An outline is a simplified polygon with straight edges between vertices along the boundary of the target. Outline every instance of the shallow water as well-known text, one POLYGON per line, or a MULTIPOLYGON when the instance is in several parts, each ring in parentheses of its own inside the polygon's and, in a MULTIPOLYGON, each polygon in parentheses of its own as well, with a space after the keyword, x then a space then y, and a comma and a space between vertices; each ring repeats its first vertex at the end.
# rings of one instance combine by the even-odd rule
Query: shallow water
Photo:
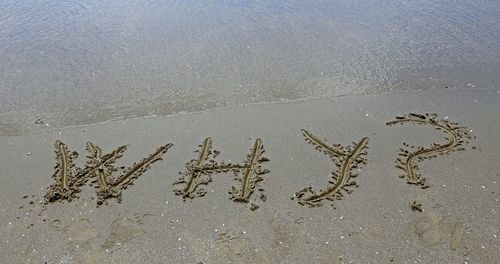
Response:
POLYGON ((9 0, 0 2, 0 135, 17 135, 46 129, 102 122, 113 119, 152 115, 165 115, 252 103, 294 100, 328 96, 352 95, 400 90, 459 88, 464 89, 497 88, 500 81, 500 3, 496 1, 351 1, 240 1, 78 0, 9 0))

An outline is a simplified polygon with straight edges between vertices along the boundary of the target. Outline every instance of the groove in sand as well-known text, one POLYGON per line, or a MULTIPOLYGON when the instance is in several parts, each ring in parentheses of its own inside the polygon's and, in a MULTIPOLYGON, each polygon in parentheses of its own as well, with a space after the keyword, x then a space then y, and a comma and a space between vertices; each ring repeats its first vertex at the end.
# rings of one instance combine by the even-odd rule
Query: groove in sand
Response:
POLYGON ((322 201, 325 200, 333 201, 343 199, 342 189, 349 194, 358 186, 356 182, 351 179, 357 177, 357 173, 353 173, 352 170, 360 167, 368 161, 365 159, 368 140, 366 136, 352 146, 346 147, 339 145, 330 146, 316 137, 306 130, 301 130, 307 142, 315 146, 316 149, 323 152, 331 158, 335 165, 335 171, 331 173, 332 180, 329 181, 330 185, 325 190, 321 190, 317 192, 313 191, 311 187, 307 187, 296 193, 292 199, 297 198, 299 204, 313 207, 322 206, 322 201))
POLYGON ((219 153, 218 151, 212 149, 212 139, 209 137, 203 141, 202 145, 199 145, 200 148, 198 158, 190 161, 186 163, 186 171, 184 171, 178 181, 174 182, 173 185, 184 185, 178 189, 174 189, 174 193, 179 196, 182 196, 183 200, 189 199, 193 199, 197 197, 201 197, 206 194, 206 190, 200 186, 207 185, 212 181, 212 174, 216 173, 225 172, 230 170, 239 168, 237 165, 221 163, 217 163, 215 159, 219 153))
POLYGON ((467 132, 465 127, 458 126, 458 123, 453 123, 443 119, 438 119, 438 114, 419 114, 412 113, 402 116, 397 116, 396 120, 385 123, 390 126, 398 124, 403 124, 407 123, 425 125, 429 125, 433 127, 437 130, 445 132, 447 134, 446 138, 447 142, 442 144, 435 143, 429 148, 410 146, 404 142, 404 147, 400 148, 400 154, 401 158, 398 158, 396 162, 396 167, 403 170, 404 174, 399 177, 403 178, 406 177, 408 183, 417 185, 424 189, 430 187, 418 171, 418 167, 417 162, 422 160, 435 158, 437 155, 450 154, 451 152, 464 150, 464 148, 460 146, 472 139, 472 136, 467 132))
MULTIPOLYGON (((234 170, 234 176, 235 180, 242 183, 239 187, 233 186, 231 191, 229 193, 231 196, 231 200, 237 202, 250 203, 252 211, 260 207, 257 204, 249 200, 252 194, 253 194, 256 188, 263 179, 262 175, 264 175, 270 171, 266 169, 262 169, 261 163, 269 161, 269 159, 262 156, 265 151, 263 147, 261 139, 256 139, 256 140, 250 154, 247 155, 247 159, 245 163, 241 166, 244 170, 234 170), (243 171, 245 173, 240 173, 243 171)), ((265 201, 266 197, 263 193, 264 189, 262 188, 257 188, 260 193, 260 199, 265 201)))
POLYGON ((67 146, 61 141, 57 140, 55 144, 56 162, 55 171, 52 178, 57 182, 48 187, 48 191, 44 196, 44 205, 52 202, 65 200, 69 202, 73 199, 76 198, 81 189, 83 182, 79 180, 79 168, 75 167, 74 160, 78 157, 78 152, 68 152, 67 146))
MULTIPOLYGON (((133 185, 135 180, 150 168, 151 164, 162 159, 162 156, 174 145, 169 143, 160 147, 139 162, 135 162, 132 166, 125 169, 122 172, 118 177, 113 177, 112 174, 117 170, 113 165, 114 161, 111 157, 108 162, 99 166, 96 172, 97 181, 98 185, 96 190, 97 196, 97 204, 100 205, 104 203, 107 199, 116 198, 120 203, 122 200, 122 190, 127 189, 127 187, 133 185)), ((115 157, 121 157, 121 153, 126 149, 122 146, 110 154, 115 153, 115 157)))
POLYGON ((55 171, 53 177, 57 183, 51 185, 44 197, 44 205, 52 202, 65 200, 70 201, 75 198, 89 179, 96 178, 91 184, 96 184, 97 204, 101 205, 109 198, 117 198, 120 203, 122 190, 133 184, 135 180, 150 168, 151 164, 162 159, 162 157, 173 145, 169 143, 160 147, 141 161, 134 163, 131 167, 124 169, 118 177, 113 177, 113 174, 118 170, 114 165, 117 159, 121 158, 126 150, 127 146, 121 146, 109 153, 103 156, 101 148, 91 142, 87 142, 86 146, 88 160, 83 169, 76 167, 74 163, 78 153, 74 152, 69 153, 66 145, 58 140, 55 143, 56 162, 55 171))

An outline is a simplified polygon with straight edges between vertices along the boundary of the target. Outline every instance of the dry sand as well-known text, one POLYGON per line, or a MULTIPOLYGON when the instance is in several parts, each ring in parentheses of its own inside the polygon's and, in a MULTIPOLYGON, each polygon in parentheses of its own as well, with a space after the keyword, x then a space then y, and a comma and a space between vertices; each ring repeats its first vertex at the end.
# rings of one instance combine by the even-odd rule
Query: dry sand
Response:
POLYGON ((254 105, 162 118, 146 118, 18 136, 0 136, 0 184, 0 255, 3 263, 434 263, 496 263, 500 257, 500 163, 498 158, 500 153, 500 92, 496 90, 443 90, 437 91, 403 92, 362 96, 331 98, 289 103, 254 105), (88 140, 99 145, 105 154, 121 145, 129 145, 125 155, 116 162, 120 166, 128 166, 145 157, 161 145, 173 143, 173 147, 129 188, 123 191, 123 201, 109 200, 109 205, 97 206, 93 187, 84 187, 79 199, 62 203, 50 203, 44 211, 41 202, 48 186, 54 183, 52 176, 56 163, 53 145, 56 139, 66 143, 70 151, 78 151, 77 166, 83 166, 86 160, 85 144, 88 140), (194 152, 206 137, 211 137, 214 149, 221 151, 216 160, 235 163, 244 162, 257 137, 261 139, 269 161, 262 163, 262 167, 269 170, 261 184, 268 199, 258 202, 261 208, 252 211, 249 204, 233 202, 228 192, 236 182, 231 173, 214 174, 212 182, 205 187, 207 195, 185 201, 174 193, 174 183, 187 162, 199 156, 194 152), (321 139, 326 138, 330 144, 348 145, 368 137, 367 163, 356 178, 359 187, 335 202, 335 210, 327 200, 322 207, 308 208, 289 198, 308 185, 316 190, 327 186, 332 165, 332 160, 304 140, 300 129, 305 129, 321 139), (402 172, 394 166, 402 143, 428 147, 434 142, 444 143, 444 133, 423 125, 385 126, 398 115, 413 113, 437 113, 440 117, 466 127, 477 137, 465 146, 466 150, 419 162, 420 173, 427 177, 430 188, 422 189, 397 176, 402 172), (423 211, 413 210, 410 205, 415 201, 421 204, 423 211))

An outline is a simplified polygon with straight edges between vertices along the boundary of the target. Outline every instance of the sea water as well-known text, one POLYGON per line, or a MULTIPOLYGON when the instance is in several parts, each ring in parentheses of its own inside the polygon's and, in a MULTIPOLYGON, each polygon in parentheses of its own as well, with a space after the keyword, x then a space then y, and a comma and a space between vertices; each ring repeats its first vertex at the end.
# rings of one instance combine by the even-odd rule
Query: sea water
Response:
POLYGON ((168 115, 255 103, 278 102, 323 97, 346 96, 403 90, 416 91, 426 89, 480 89, 497 88, 500 81, 500 1, 397 1, 339 0, 335 1, 269 0, 168 1, 152 0, 5 0, 0 2, 0 135, 15 135, 50 129, 98 123, 112 120, 155 115, 168 115))

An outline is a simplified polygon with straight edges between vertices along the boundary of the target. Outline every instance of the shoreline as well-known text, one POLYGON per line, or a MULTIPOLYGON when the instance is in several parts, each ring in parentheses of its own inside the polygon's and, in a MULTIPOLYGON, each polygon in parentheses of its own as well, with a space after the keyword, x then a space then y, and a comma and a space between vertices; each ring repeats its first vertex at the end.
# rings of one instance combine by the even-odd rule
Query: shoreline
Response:
MULTIPOLYGON (((44 129, 39 127, 45 126, 49 127, 50 124, 47 124, 43 118, 37 118, 36 120, 22 121, 19 120, 8 122, 4 120, 3 128, 10 126, 17 126, 13 123, 21 123, 26 128, 10 131, 0 129, 0 136, 25 136, 48 132, 97 126, 115 122, 126 122, 132 120, 154 118, 170 118, 182 116, 196 115, 239 108, 244 107, 248 107, 264 105, 274 105, 307 102, 319 100, 333 100, 345 97, 359 97, 383 95, 390 95, 396 93, 400 93, 410 95, 414 93, 438 93, 454 91, 459 92, 475 91, 484 92, 500 92, 498 89, 490 88, 479 88, 475 87, 473 90, 466 88, 454 88, 444 88, 429 90, 420 89, 414 90, 410 89, 397 91, 392 90, 375 93, 346 94, 344 95, 303 98, 292 100, 275 101, 250 103, 239 105, 225 106, 187 112, 185 111, 175 112, 171 114, 163 115, 156 115, 156 114, 141 116, 136 116, 132 115, 128 116, 119 116, 106 120, 94 123, 85 123, 77 125, 73 125, 58 127, 46 128, 44 129), (39 121, 44 123, 36 123, 39 121)), ((25 113, 17 113, 17 115, 33 116, 31 114, 25 113)), ((4 118, 9 119, 9 117, 3 116, 4 118)), ((14 117, 10 117, 11 121, 14 117)))

